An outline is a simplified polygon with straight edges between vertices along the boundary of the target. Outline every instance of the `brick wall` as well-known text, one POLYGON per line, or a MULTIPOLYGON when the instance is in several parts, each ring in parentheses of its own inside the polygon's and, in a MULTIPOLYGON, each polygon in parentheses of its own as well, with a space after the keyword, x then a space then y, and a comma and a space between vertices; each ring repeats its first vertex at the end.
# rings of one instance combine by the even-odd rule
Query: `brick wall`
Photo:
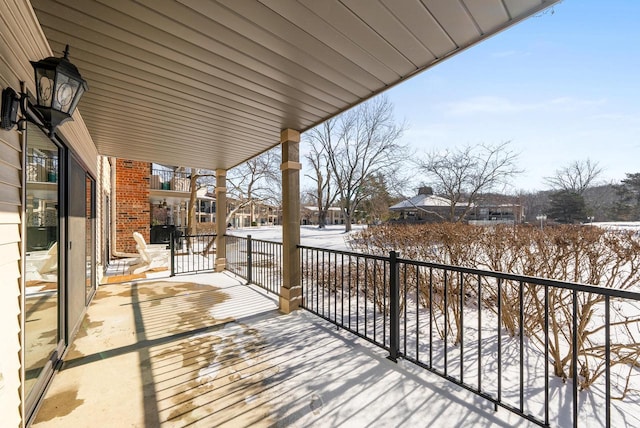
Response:
POLYGON ((116 159, 116 251, 131 253, 137 252, 132 234, 136 231, 142 234, 147 242, 149 242, 150 218, 149 185, 149 178, 151 171, 151 163, 120 159, 116 159))

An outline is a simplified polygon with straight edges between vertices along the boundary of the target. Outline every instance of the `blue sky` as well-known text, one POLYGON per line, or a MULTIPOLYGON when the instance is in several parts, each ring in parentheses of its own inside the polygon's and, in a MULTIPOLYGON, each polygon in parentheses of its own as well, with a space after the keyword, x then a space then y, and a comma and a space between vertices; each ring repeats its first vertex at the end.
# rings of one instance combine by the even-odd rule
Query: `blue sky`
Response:
POLYGON ((479 143, 495 144, 510 140, 514 150, 520 153, 519 166, 526 171, 516 180, 512 190, 544 190, 543 177, 553 175, 554 171, 573 161, 589 158, 598 161, 603 170, 602 180, 619 182, 626 173, 640 172, 640 20, 640 0, 565 0, 549 12, 523 22, 387 91, 395 107, 397 118, 406 120, 409 127, 402 139, 419 153, 479 143))

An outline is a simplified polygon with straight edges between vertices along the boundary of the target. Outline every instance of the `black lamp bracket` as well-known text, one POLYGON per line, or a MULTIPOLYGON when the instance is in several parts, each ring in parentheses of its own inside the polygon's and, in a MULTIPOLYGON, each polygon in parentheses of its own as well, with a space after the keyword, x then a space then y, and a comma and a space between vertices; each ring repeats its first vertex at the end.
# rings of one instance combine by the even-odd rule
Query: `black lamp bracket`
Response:
POLYGON ((26 117, 28 94, 25 86, 25 82, 21 81, 20 84, 20 92, 18 95, 10 86, 2 90, 2 95, 0 129, 11 130, 16 125, 18 125, 18 130, 22 131, 23 127, 26 122, 26 117), (18 114, 19 112, 22 118, 18 119, 18 114))

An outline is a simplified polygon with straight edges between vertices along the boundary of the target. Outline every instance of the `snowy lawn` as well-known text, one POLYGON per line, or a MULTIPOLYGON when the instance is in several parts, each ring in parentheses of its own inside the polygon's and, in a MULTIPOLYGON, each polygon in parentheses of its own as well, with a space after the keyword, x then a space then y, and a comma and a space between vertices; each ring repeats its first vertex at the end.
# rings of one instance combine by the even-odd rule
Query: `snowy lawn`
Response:
MULTIPOLYGON (((345 229, 344 225, 331 225, 321 229, 316 226, 300 226, 301 241, 301 245, 343 251, 350 251, 347 243, 352 234, 367 227, 363 225, 353 225, 353 230, 349 233, 345 233, 345 229)), ((263 226, 262 227, 231 229, 226 230, 228 234, 245 237, 249 235, 254 239, 282 242, 282 226, 263 226)))

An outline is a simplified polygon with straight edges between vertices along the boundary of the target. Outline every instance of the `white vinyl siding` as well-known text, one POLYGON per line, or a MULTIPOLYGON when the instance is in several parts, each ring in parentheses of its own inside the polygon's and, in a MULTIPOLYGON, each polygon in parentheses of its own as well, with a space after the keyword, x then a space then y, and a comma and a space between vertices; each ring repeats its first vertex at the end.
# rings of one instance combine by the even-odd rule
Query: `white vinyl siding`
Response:
MULTIPOLYGON (((20 133, 14 129, 10 131, 0 130, 0 426, 5 427, 18 427, 22 426, 21 405, 21 303, 21 260, 22 232, 21 217, 22 173, 21 168, 22 148, 20 133)), ((43 59, 53 54, 35 15, 30 0, 0 0, 0 78, 0 90, 10 87, 19 93, 21 81, 25 82, 28 92, 34 93, 33 69, 29 61, 43 59)), ((80 115, 77 111, 72 122, 66 123, 59 128, 59 133, 84 163, 90 173, 97 177, 97 151, 80 115)))
POLYGON ((21 227, 20 212, 21 178, 19 133, 0 131, 0 351, 0 411, 3 426, 18 427, 21 421, 20 408, 20 309, 20 255, 21 227))

